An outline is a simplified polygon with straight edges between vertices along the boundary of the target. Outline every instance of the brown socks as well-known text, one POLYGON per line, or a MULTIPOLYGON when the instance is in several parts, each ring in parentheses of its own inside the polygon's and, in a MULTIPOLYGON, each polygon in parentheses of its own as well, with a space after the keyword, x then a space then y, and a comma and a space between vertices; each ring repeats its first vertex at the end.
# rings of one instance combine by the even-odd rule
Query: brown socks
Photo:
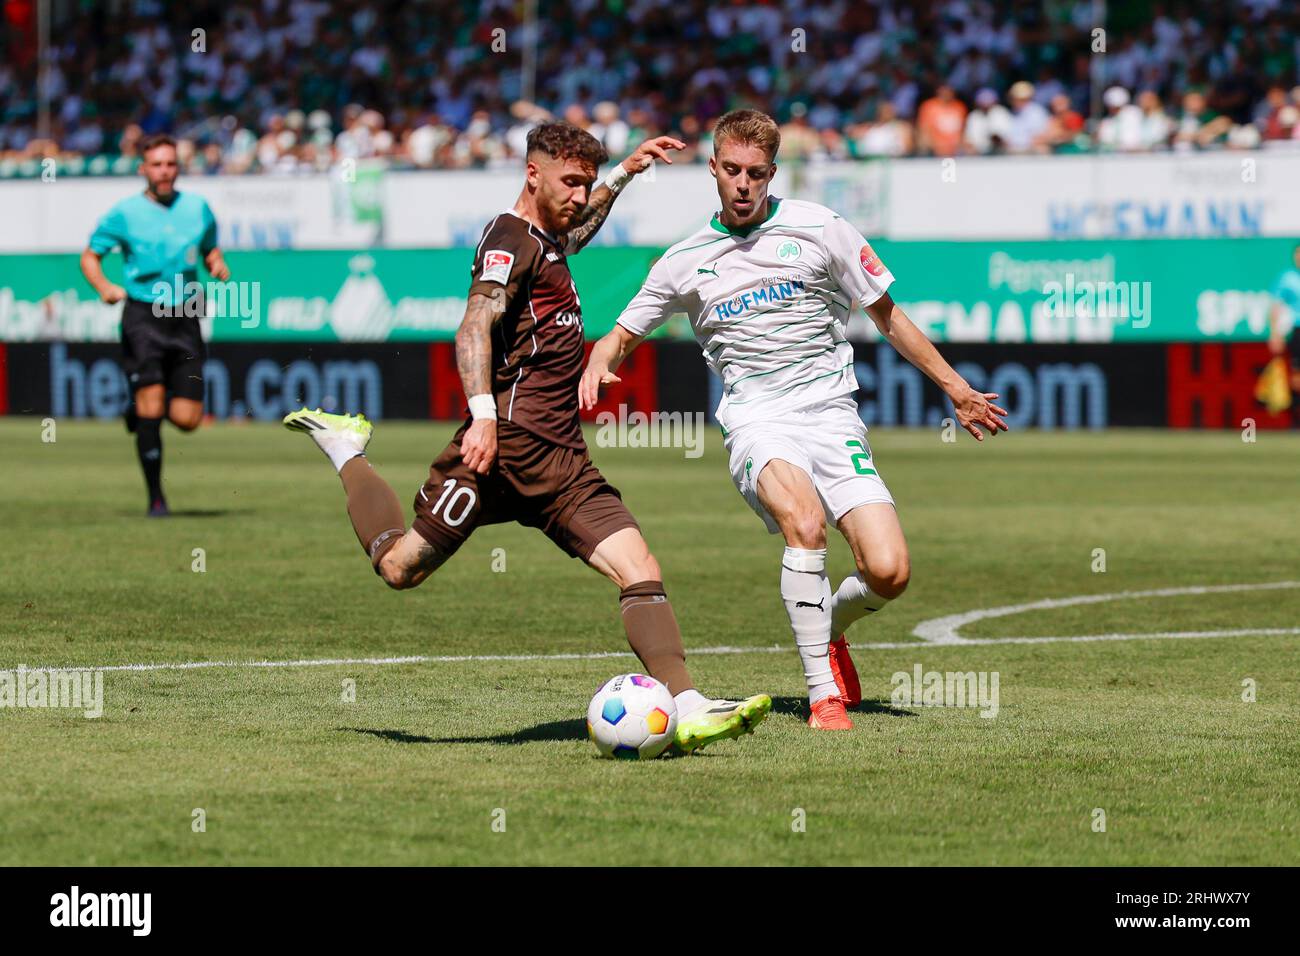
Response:
POLYGON ((620 603, 623 621, 629 644, 643 664, 648 674, 666 685, 674 696, 694 687, 685 664, 685 654, 680 631, 661 581, 646 581, 631 585, 620 592, 620 603))
POLYGON ((345 463, 339 473, 347 496, 348 513, 359 541, 376 567, 383 556, 405 532, 403 512, 395 493, 372 467, 363 455, 358 455, 345 463))

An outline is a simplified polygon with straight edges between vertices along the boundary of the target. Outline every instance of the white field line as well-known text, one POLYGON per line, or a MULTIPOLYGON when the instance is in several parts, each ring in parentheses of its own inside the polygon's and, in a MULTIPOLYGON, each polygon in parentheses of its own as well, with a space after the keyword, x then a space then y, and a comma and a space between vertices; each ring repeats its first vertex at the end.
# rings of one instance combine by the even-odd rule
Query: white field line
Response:
POLYGON ((948 645, 996 643, 1040 643, 1078 641, 1128 640, 1150 638, 1213 637, 1260 633, 1300 633, 1300 629, 1241 630, 1136 634, 1108 634, 1065 637, 973 639, 959 636, 958 631, 961 627, 977 621, 1023 613, 1029 611, 1133 599, 1300 588, 1300 580, 1251 584, 1183 587, 1089 595, 1043 600, 1022 604, 982 609, 933 619, 918 624, 912 633, 927 644, 948 645))
MULTIPOLYGON (((1048 599, 1030 603, 983 609, 933 619, 918 624, 913 633, 920 641, 861 643, 853 645, 856 650, 897 650, 930 646, 967 647, 1003 644, 1034 644, 1259 636, 1300 635, 1300 628, 1263 628, 1031 637, 965 638, 957 634, 959 628, 978 620, 1008 616, 1029 611, 1129 599, 1299 588, 1300 581, 1172 588, 1048 599)), ((209 661, 24 668, 27 672, 65 670, 92 670, 112 672, 184 671, 209 669, 368 666, 435 663, 560 661, 633 658, 629 650, 579 653, 481 655, 417 655, 394 657, 335 658, 274 661, 209 661)), ((759 647, 721 646, 688 649, 688 656, 788 653, 795 649, 788 644, 759 647)))
MULTIPOLYGON (((416 655, 396 657, 337 658, 276 661, 211 661, 106 665, 79 665, 63 667, 26 667, 27 672, 67 670, 93 670, 111 672, 181 671, 220 668, 274 668, 340 666, 375 666, 434 663, 559 661, 635 657, 630 651, 609 651, 603 652, 541 654, 487 655, 416 655)), ((688 650, 690 655, 717 655, 785 652, 794 648, 781 646, 754 647, 720 646, 688 650)), ((910 642, 907 646, 916 646, 910 642)))

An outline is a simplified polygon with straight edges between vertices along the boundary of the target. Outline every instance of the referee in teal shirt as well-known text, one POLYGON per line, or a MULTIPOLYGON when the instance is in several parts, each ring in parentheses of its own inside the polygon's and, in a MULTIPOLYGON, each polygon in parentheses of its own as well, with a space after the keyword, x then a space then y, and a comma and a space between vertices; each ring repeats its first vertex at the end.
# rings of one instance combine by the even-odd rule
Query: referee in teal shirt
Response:
POLYGON ((199 258, 215 280, 226 281, 230 275, 216 240, 216 221, 203 198, 174 189, 179 170, 175 141, 164 134, 147 137, 141 145, 142 171, 148 184, 144 192, 120 201, 101 219, 81 257, 82 272, 104 302, 112 304, 125 300, 121 321, 122 363, 134 398, 126 413, 128 430, 136 432, 137 450, 149 493, 149 516, 163 517, 169 513, 161 483, 162 457, 161 425, 164 415, 183 432, 197 428, 202 418, 204 390, 202 371, 206 352, 198 319, 204 310, 197 280, 199 258), (119 247, 123 253, 125 288, 108 281, 102 269, 102 257, 119 247))

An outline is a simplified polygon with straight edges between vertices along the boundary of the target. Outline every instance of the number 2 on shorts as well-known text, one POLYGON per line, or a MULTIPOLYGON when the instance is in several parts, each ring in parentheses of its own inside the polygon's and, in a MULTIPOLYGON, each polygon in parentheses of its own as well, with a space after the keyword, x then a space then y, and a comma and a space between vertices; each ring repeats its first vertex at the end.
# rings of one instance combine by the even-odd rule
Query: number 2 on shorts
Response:
POLYGON ((855 448, 859 449, 859 453, 852 455, 851 460, 857 474, 862 475, 876 475, 877 473, 874 468, 870 467, 870 456, 861 440, 849 440, 844 444, 850 449, 855 448))

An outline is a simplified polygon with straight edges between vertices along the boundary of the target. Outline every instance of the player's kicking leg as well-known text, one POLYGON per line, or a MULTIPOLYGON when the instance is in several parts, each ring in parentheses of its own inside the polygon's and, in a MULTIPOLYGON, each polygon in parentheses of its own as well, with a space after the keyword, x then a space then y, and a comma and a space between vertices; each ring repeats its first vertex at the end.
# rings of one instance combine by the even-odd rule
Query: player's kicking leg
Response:
POLYGON ((678 752, 688 753, 718 741, 737 737, 752 731, 769 713, 772 699, 763 693, 738 701, 708 699, 697 690, 686 666, 682 636, 664 587, 659 564, 650 551, 635 520, 617 492, 596 469, 585 450, 551 449, 543 456, 524 454, 523 461, 540 462, 514 471, 514 479, 536 489, 554 490, 538 513, 521 516, 521 523, 540 527, 564 552, 581 559, 620 588, 620 611, 628 641, 649 675, 667 685, 679 711, 674 746, 678 752))
POLYGON ((348 513, 359 541, 378 573, 391 588, 404 589, 417 586, 444 562, 447 555, 437 550, 415 530, 406 531, 402 508, 394 491, 371 466, 364 453, 373 433, 373 425, 361 415, 337 415, 304 408, 285 416, 283 422, 286 427, 310 435, 338 471, 346 493, 348 513))
POLYGON ((381 576, 394 589, 416 587, 452 555, 478 524, 511 519, 540 528, 569 555, 581 558, 619 585, 621 611, 629 642, 650 675, 664 683, 674 695, 679 712, 676 746, 686 752, 751 731, 770 711, 771 698, 762 694, 742 701, 711 700, 696 691, 686 667, 680 632, 662 585, 660 570, 625 505, 582 452, 549 445, 540 456, 524 434, 500 442, 498 466, 492 477, 479 476, 462 461, 459 433, 434 463, 416 501, 416 519, 410 531, 403 531, 402 511, 394 493, 363 456, 374 427, 363 416, 337 415, 303 409, 284 417, 286 427, 309 434, 338 470, 347 494, 349 515, 359 540, 381 576), (505 501, 507 511, 485 507, 483 482, 491 482, 491 501, 505 501))
MULTIPOLYGON (((678 718, 674 745, 678 751, 688 753, 718 741, 749 734, 769 713, 772 701, 765 693, 737 701, 707 698, 696 689, 686 666, 684 646, 675 615, 664 590, 660 568, 637 527, 627 526, 603 538, 586 559, 589 565, 620 586, 620 610, 629 643, 649 674, 667 686, 677 706, 678 718)), ((613 494, 583 504, 588 512, 627 510, 613 494)), ((597 524, 585 519, 580 506, 575 523, 581 526, 597 524)))

